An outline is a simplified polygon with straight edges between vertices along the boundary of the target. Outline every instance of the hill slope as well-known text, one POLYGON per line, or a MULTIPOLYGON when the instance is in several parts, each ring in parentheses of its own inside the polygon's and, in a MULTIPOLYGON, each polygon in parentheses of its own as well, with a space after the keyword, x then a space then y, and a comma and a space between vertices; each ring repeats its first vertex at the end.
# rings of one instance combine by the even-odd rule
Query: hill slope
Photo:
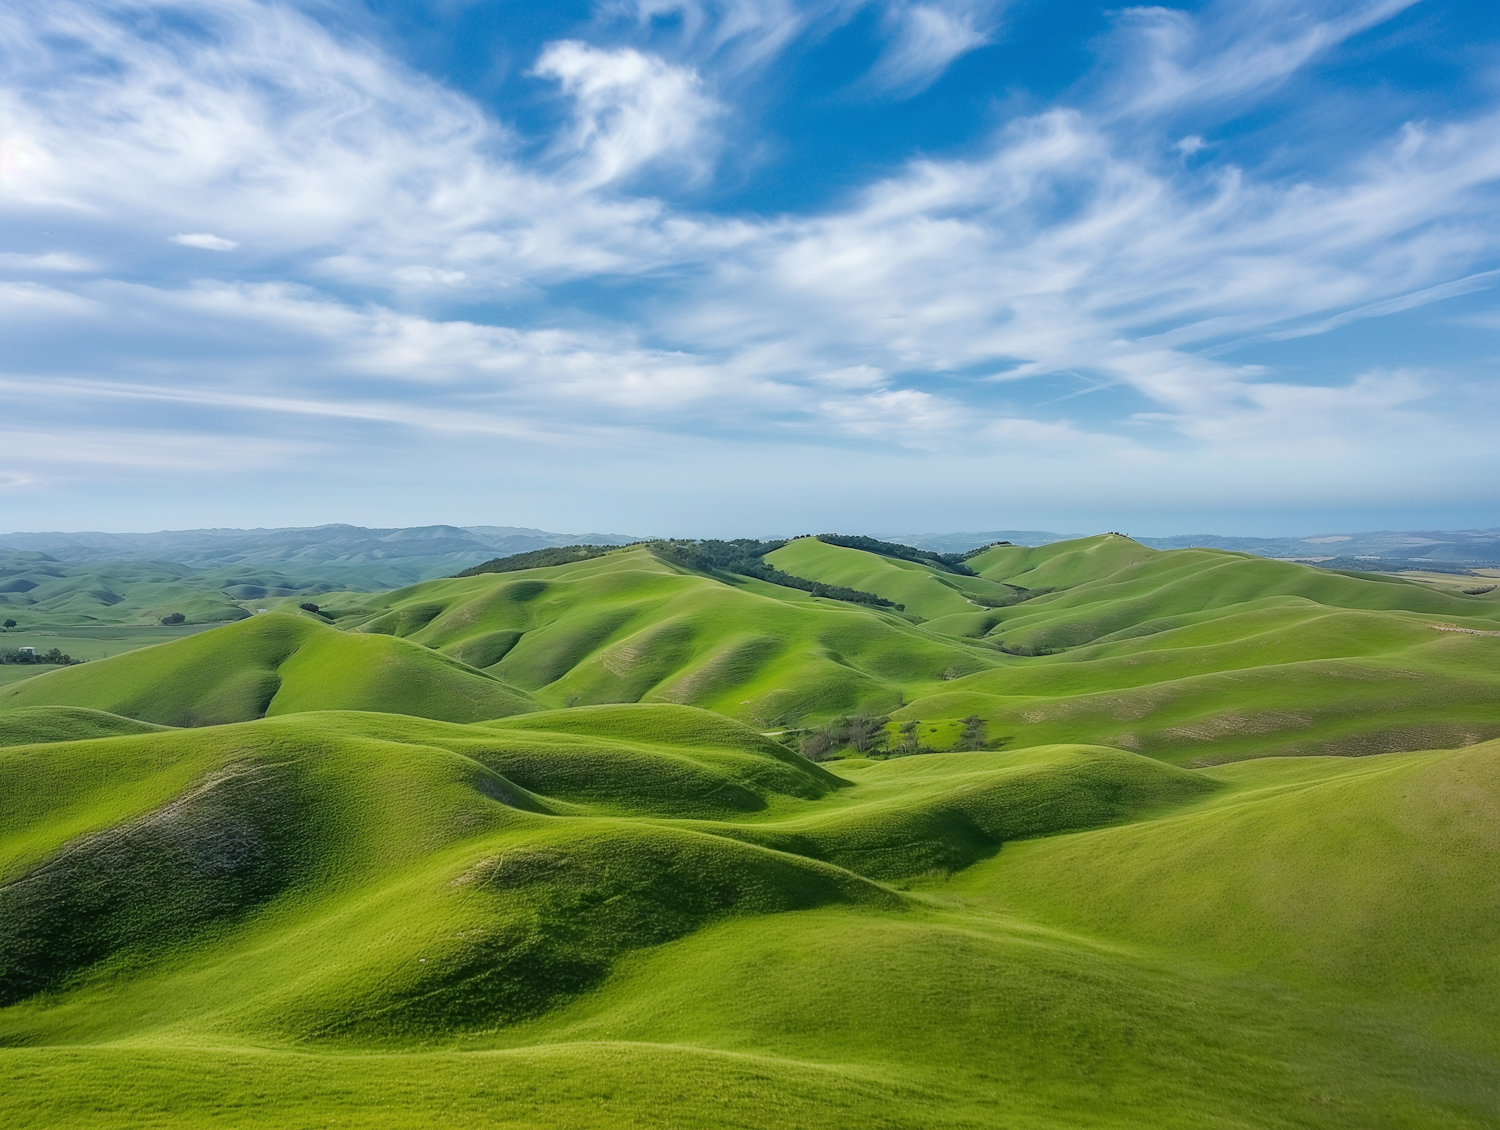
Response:
POLYGON ((421 643, 492 673, 554 705, 644 701, 676 702, 701 706, 766 726, 792 724, 806 716, 896 707, 908 691, 996 664, 994 651, 929 633, 902 617, 753 580, 734 585, 663 563, 646 548, 630 548, 588 561, 548 568, 430 582, 363 602, 360 612, 338 616, 338 622, 362 633, 388 633, 421 643))
POLYGON ((169 726, 217 724, 312 709, 384 710, 463 721, 503 716, 536 707, 525 693, 449 658, 401 640, 342 633, 309 616, 269 613, 209 632, 46 674, 0 689, 0 716, 19 707, 51 705, 84 707, 169 726))
MULTIPOLYGON (((917 686, 896 719, 941 722, 975 714, 987 721, 989 738, 1008 747, 1071 741, 1112 745, 1184 763, 1283 753, 1355 754, 1462 744, 1500 735, 1500 591, 1470 596, 1387 577, 1343 574, 1214 550, 1155 551, 1116 534, 1037 547, 995 547, 968 561, 985 583, 1018 596, 1005 606, 954 613, 959 579, 918 564, 800 539, 777 553, 814 579, 858 582, 881 595, 905 594, 909 608, 937 614, 922 626, 925 631, 974 637, 1013 655, 925 694, 917 686)), ((930 741, 951 743, 962 728, 948 723, 934 728, 930 741)))
POLYGON ((1495 1044, 1495 801, 1500 746, 1358 760, 1263 761, 1192 773, 1124 752, 1073 747, 850 764, 838 775, 794 758, 750 729, 682 706, 606 706, 466 725, 388 715, 315 712, 208 729, 20 746, 0 753, 0 1061, 11 1082, 0 1099, 9 1126, 84 1126, 100 1116, 189 1127, 212 1115, 243 1126, 321 1123, 568 1126, 741 1125, 1240 1127, 1489 1126, 1500 1114, 1500 1047, 1495 1044), (922 876, 906 894, 865 875, 922 876))
POLYGON ((1034 548, 997 546, 969 561, 983 577, 966 577, 929 565, 800 538, 768 556, 772 563, 828 584, 857 585, 908 605, 905 614, 820 598, 762 581, 694 573, 637 546, 560 566, 428 582, 379 596, 346 595, 328 605, 336 632, 319 618, 257 620, 0 690, 0 711, 15 705, 81 705, 166 724, 237 720, 309 709, 375 709, 466 721, 529 709, 637 701, 693 704, 770 729, 804 726, 860 710, 923 723, 922 742, 935 749, 952 748, 970 718, 980 718, 988 744, 1005 748, 1075 742, 1112 746, 1189 765, 1277 753, 1350 754, 1459 745, 1500 735, 1500 591, 1470 597, 1380 576, 1350 576, 1214 550, 1154 551, 1115 534, 1034 548))

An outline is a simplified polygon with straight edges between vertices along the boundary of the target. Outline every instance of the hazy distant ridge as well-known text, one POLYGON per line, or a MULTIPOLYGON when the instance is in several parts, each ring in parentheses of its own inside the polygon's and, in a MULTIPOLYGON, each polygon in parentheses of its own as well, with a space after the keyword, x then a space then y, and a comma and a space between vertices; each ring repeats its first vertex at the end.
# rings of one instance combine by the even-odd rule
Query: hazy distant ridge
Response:
POLYGON ((595 544, 625 544, 638 539, 628 535, 599 533, 572 534, 517 527, 436 525, 420 527, 376 529, 341 524, 312 527, 264 529, 210 529, 143 533, 41 532, 0 534, 0 551, 42 552, 66 564, 85 564, 109 560, 160 560, 204 569, 231 566, 273 567, 304 580, 328 579, 334 571, 342 583, 377 588, 397 586, 446 575, 497 556, 583 541, 595 544))
MULTIPOLYGON (((451 574, 498 556, 569 544, 627 544, 641 539, 639 535, 591 532, 561 533, 526 527, 437 525, 402 528, 374 528, 332 523, 324 526, 265 529, 210 529, 143 533, 29 532, 0 535, 0 552, 40 552, 71 566, 122 560, 157 560, 203 569, 239 566, 277 569, 304 584, 327 580, 358 587, 389 588, 451 574)), ((1159 549, 1200 547, 1224 549, 1268 557, 1318 561, 1335 568, 1464 567, 1500 566, 1500 528, 1457 531, 1394 531, 1259 538, 1205 534, 1135 538, 1142 544, 1159 549)), ((876 533, 880 538, 938 552, 962 552, 999 541, 1038 546, 1081 536, 1040 530, 994 530, 950 533, 876 533)))
MULTIPOLYGON (((1315 561, 1365 558, 1473 566, 1500 565, 1500 528, 1458 531, 1387 531, 1295 537, 1235 537, 1205 534, 1134 538, 1140 543, 1156 549, 1213 548, 1277 558, 1315 561)), ((940 534, 881 534, 888 540, 943 552, 961 552, 997 541, 1008 541, 1025 545, 1042 545, 1081 536, 1044 531, 1015 530, 940 534)))

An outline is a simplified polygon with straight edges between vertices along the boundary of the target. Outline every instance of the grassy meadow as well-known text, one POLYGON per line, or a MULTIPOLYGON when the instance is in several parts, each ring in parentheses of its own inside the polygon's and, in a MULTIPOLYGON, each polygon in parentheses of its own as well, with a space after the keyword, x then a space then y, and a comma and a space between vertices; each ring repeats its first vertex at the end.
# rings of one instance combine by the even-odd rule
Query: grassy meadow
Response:
POLYGON ((639 545, 570 564, 323 597, 319 615, 283 607, 0 687, 0 1113, 8 1127, 303 1127, 1494 1127, 1500 1110, 1500 595, 1196 549, 1160 552, 1108 535, 1034 549, 1001 545, 969 557, 962 571, 800 538, 765 556, 782 573, 885 597, 901 609, 846 603, 752 578, 688 570, 639 545), (846 716, 870 716, 875 748, 810 761, 798 738, 846 716))

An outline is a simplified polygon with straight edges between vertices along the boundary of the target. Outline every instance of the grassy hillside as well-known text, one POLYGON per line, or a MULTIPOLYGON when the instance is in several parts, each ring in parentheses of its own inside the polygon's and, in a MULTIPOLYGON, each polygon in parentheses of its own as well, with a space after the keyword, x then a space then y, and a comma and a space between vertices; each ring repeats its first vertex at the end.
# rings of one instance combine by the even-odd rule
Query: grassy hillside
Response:
POLYGON ((79 1126, 101 1117, 160 1125, 358 1125, 693 1126, 1488 1126, 1500 1115, 1500 1048, 1493 1039, 1497 943, 1493 803, 1500 777, 1500 743, 1446 753, 1248 763, 1192 773, 1120 751, 1074 747, 813 766, 729 720, 670 704, 592 708, 465 725, 390 715, 315 712, 221 727, 13 747, 0 753, 0 1056, 9 1083, 0 1100, 8 1126, 79 1126))
POLYGON ((15 618, 22 630, 53 629, 91 625, 154 625, 170 613, 181 613, 192 624, 229 622, 251 615, 254 602, 329 591, 336 587, 325 580, 296 579, 272 570, 251 567, 203 569, 162 561, 120 561, 71 566, 36 551, 0 555, 0 618, 15 618))
POLYGON ((963 729, 951 720, 975 714, 985 719, 990 740, 1007 747, 1075 741, 1106 744, 1189 764, 1279 753, 1344 755, 1465 744, 1500 735, 1500 595, 1472 596, 1378 575, 1341 575, 1300 565, 1211 550, 1154 551, 1116 534, 1040 547, 996 547, 968 561, 990 583, 1026 597, 1003 607, 954 613, 956 578, 922 565, 800 539, 772 556, 795 554, 798 571, 815 578, 858 584, 885 596, 902 593, 909 609, 932 613, 923 630, 976 637, 1011 656, 925 694, 918 686, 895 718, 933 723, 927 740, 945 749, 963 729))
POLYGON ((768 561, 784 571, 829 583, 872 592, 904 605, 906 610, 925 620, 967 616, 989 604, 1014 600, 1019 589, 979 577, 966 577, 929 565, 828 544, 813 538, 801 538, 766 556, 768 561))
MULTIPOLYGON (((74 659, 88 661, 104 658, 247 618, 259 610, 303 601, 336 588, 325 580, 296 579, 268 569, 245 566, 201 570, 179 563, 156 561, 108 561, 68 565, 40 552, 14 552, 0 556, 0 620, 14 620, 17 626, 0 634, 0 648, 33 647, 43 653, 55 648, 74 659), (183 622, 163 625, 162 618, 181 615, 183 622)), ((46 666, 0 663, 0 684, 18 681, 49 670, 46 666)))
POLYGON ((956 880, 948 889, 1067 929, 1182 953, 1298 985, 1303 990, 1372 1001, 1479 1055, 1500 1054, 1500 824, 1500 742, 1460 750, 1355 759, 1264 759, 1223 767, 1212 775, 1226 787, 1193 808, 1147 823, 1029 844, 956 880))
POLYGON ((0 687, 0 1115, 6 1126, 724 1127, 1337 1128, 1490 1127, 1500 1123, 1500 668, 1500 598, 1202 550, 1156 552, 1116 535, 1040 547, 997 547, 969 559, 978 576, 802 538, 767 556, 778 570, 905 604, 901 613, 667 563, 644 546, 551 566, 327 598, 323 615, 278 611, 0 687), (811 762, 793 750, 797 728, 859 710, 893 714, 924 755, 811 762), (991 748, 944 753, 965 732, 991 748))
POLYGON ((162 727, 98 710, 78 707, 39 706, 17 708, 0 715, 0 746, 24 745, 58 741, 66 741, 160 731, 162 727))
POLYGON ((535 707, 525 693, 445 656, 394 638, 345 635, 311 616, 269 613, 211 632, 42 675, 0 689, 0 717, 19 707, 54 705, 93 708, 143 721, 179 726, 211 725, 311 709, 387 710, 463 721, 501 716, 535 707))
POLYGON ((1500 736, 1500 591, 1474 596, 1372 575, 1350 576, 1213 550, 1153 551, 1116 534, 1035 548, 994 547, 969 562, 985 577, 969 578, 927 565, 800 538, 767 557, 774 566, 827 583, 862 588, 907 605, 904 614, 820 598, 751 578, 735 582, 666 564, 644 546, 553 567, 429 582, 387 594, 326 597, 328 617, 260 618, 161 648, 0 689, 0 711, 15 705, 76 705, 167 724, 231 721, 312 709, 371 709, 466 721, 538 708, 636 702, 690 703, 768 730, 804 726, 862 711, 920 723, 927 748, 952 749, 970 716, 982 719, 986 741, 997 749, 1073 742, 1106 745, 1189 765, 1271 754, 1350 754, 1454 746, 1500 736))
POLYGON ((331 605, 339 625, 363 633, 388 633, 418 642, 491 673, 555 706, 656 700, 696 705, 767 727, 859 709, 894 709, 912 689, 939 685, 942 680, 995 665, 997 652, 923 630, 901 616, 747 579, 738 586, 665 564, 645 548, 632 548, 580 563, 527 571, 430 582, 364 601, 362 610, 346 615, 331 605))

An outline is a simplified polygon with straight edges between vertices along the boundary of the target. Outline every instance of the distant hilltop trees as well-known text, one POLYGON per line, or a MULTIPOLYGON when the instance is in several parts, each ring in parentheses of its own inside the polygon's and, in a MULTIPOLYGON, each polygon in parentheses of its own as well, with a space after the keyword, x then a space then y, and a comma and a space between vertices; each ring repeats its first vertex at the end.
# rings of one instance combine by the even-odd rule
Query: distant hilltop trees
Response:
MULTIPOLYGON (((806 592, 814 596, 904 611, 904 606, 875 594, 842 586, 827 584, 787 573, 764 561, 764 556, 788 544, 786 539, 763 541, 752 539, 663 539, 634 544, 647 546, 659 559, 678 566, 712 574, 731 574, 746 576, 806 592)), ((626 546, 575 545, 540 549, 494 559, 472 567, 454 575, 459 578, 568 564, 598 557, 626 546)), ((909 547, 899 547, 907 554, 922 553, 909 547)), ((871 539, 852 539, 885 546, 871 539)), ((955 557, 959 555, 937 555, 941 557, 955 557)))
POLYGON ((872 593, 836 585, 830 585, 784 572, 763 560, 764 556, 786 545, 786 540, 762 541, 743 539, 728 541, 706 539, 702 540, 673 540, 648 543, 658 557, 673 564, 709 573, 722 572, 751 577, 786 587, 808 592, 814 596, 879 607, 904 610, 904 606, 872 593))
POLYGON ((491 573, 500 573, 567 564, 601 556, 610 551, 621 547, 582 544, 576 545, 544 548, 492 559, 459 572, 454 577, 462 578, 491 573))
POLYGON ((955 574, 969 576, 977 575, 965 563, 967 559, 991 547, 987 546, 967 553, 938 553, 858 535, 821 534, 816 536, 817 540, 832 545, 849 548, 934 566, 955 574))

